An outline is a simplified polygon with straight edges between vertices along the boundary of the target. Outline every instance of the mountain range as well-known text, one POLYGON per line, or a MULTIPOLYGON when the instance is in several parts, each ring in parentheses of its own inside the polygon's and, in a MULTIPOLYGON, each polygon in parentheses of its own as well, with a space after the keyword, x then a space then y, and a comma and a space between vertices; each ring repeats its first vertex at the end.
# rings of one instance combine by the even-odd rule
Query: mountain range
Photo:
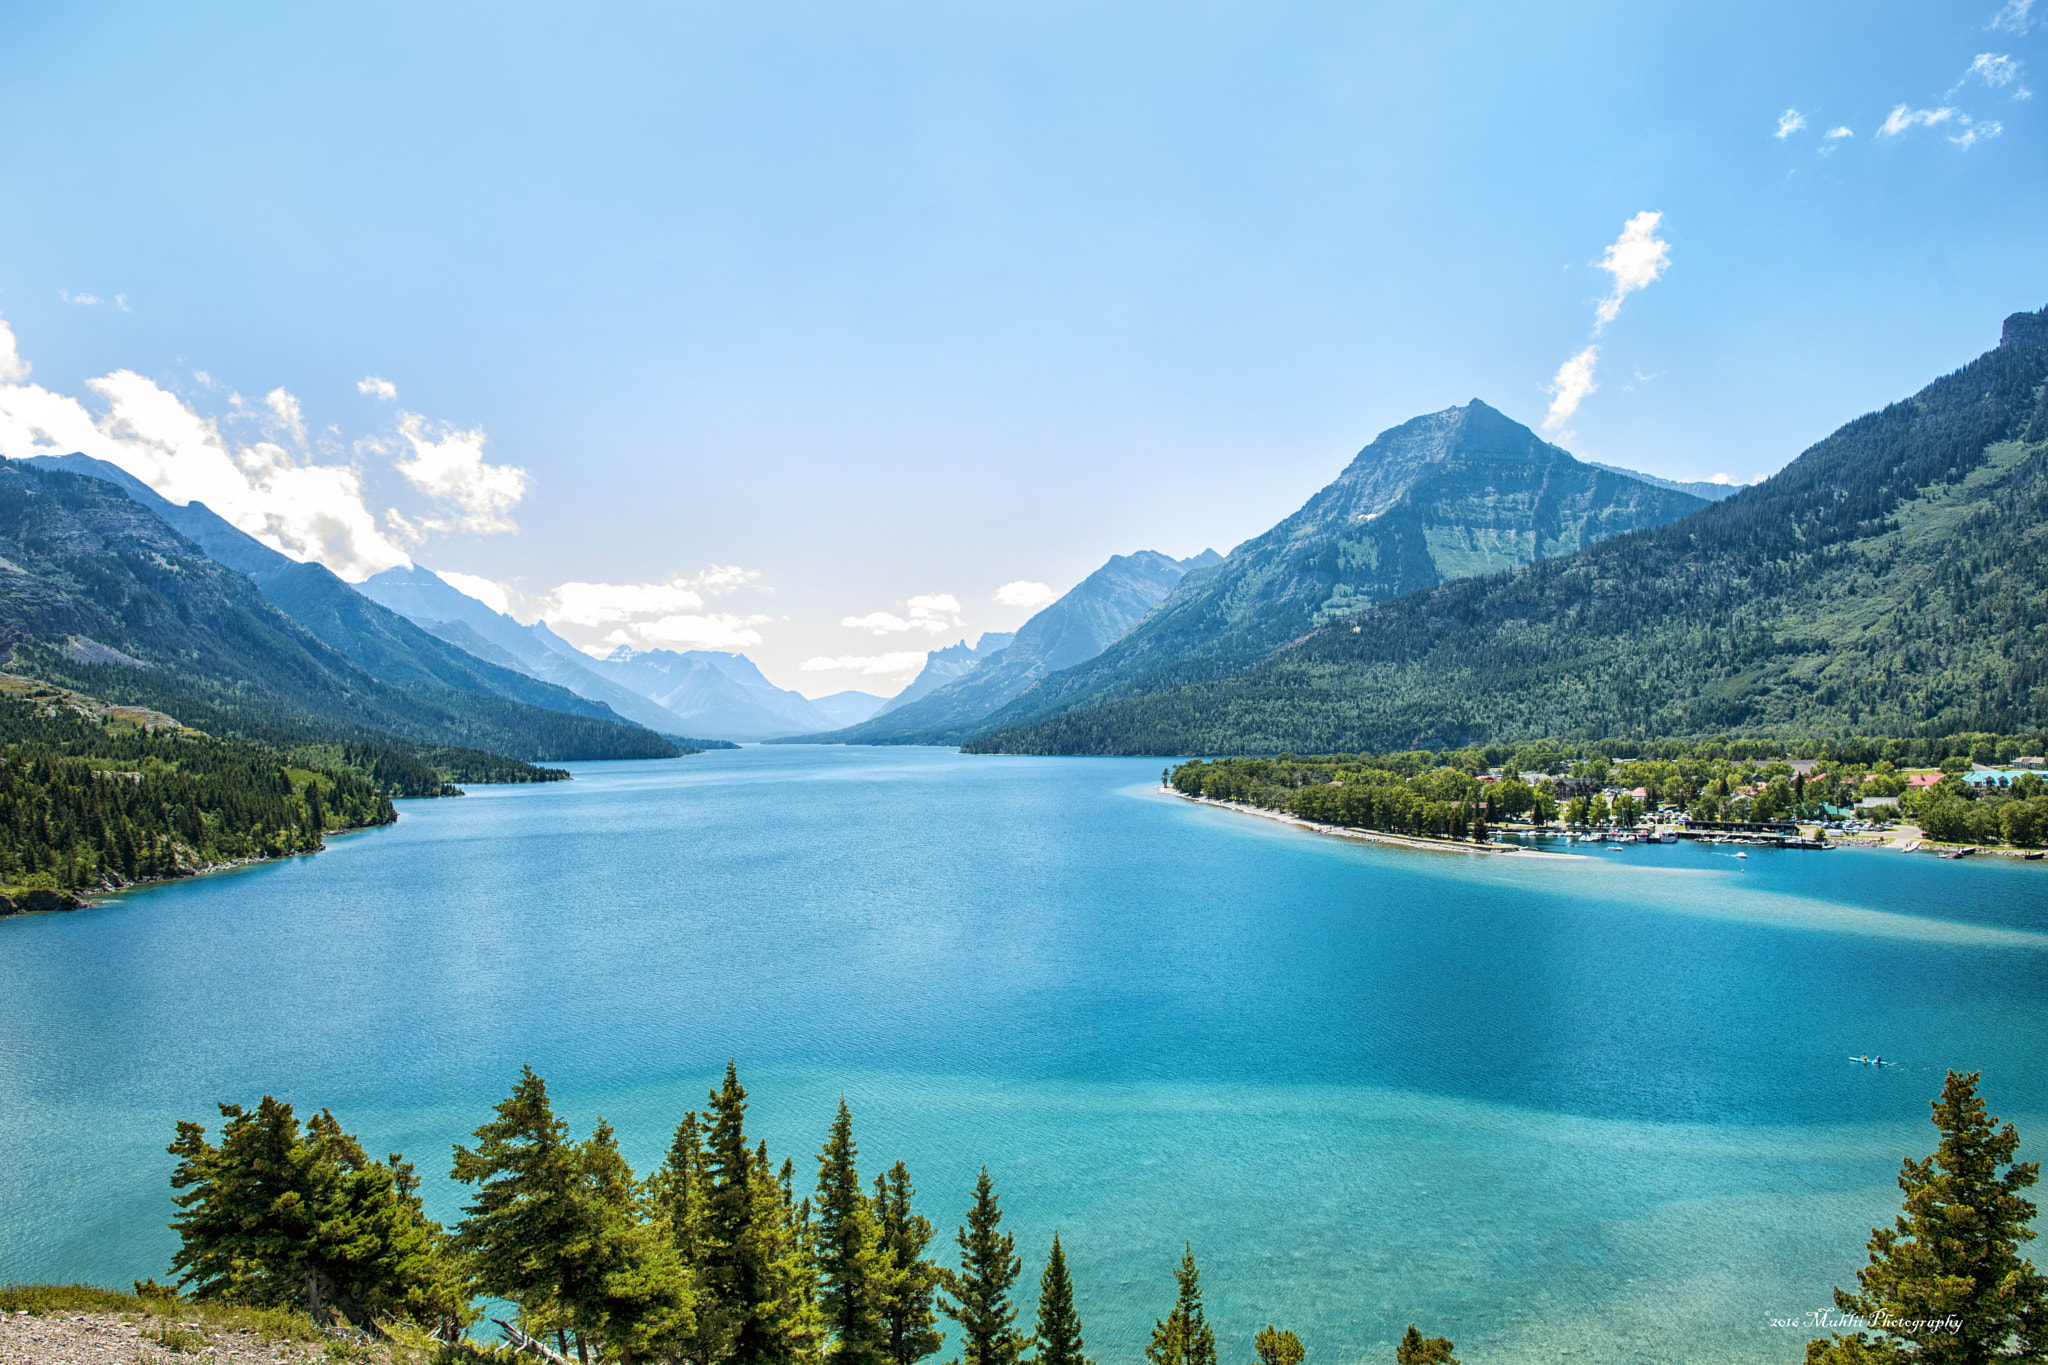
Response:
POLYGON ((1175 608, 1173 600, 1101 659, 1041 683, 1078 704, 1053 707, 968 745, 977 752, 1209 754, 1434 747, 1521 737, 1623 738, 1749 731, 1933 735, 1973 731, 2015 733, 2048 725, 2048 309, 2007 318, 1997 348, 1908 398, 1848 423, 1765 481, 1677 518, 1512 569, 1434 583, 1361 609, 1318 615, 1313 627, 1229 676, 1187 679, 1152 670, 1175 685, 1115 692, 1092 681, 1175 608))
MULTIPOLYGON (((27 461, 9 461, 0 467, 0 643, 12 668, 107 700, 161 710, 200 728, 337 740, 460 746, 531 760, 674 756, 676 744, 557 690, 537 691, 533 680, 451 651, 405 622, 342 590, 338 603, 329 601, 331 576, 318 566, 248 559, 278 592, 325 605, 308 613, 371 662, 368 667, 268 599, 250 575, 221 562, 117 483, 27 461)), ((249 547, 223 542, 223 555, 244 555, 249 547)))
POLYGON ((1010 635, 986 634, 964 656, 965 643, 933 654, 915 682, 865 724, 832 733, 803 737, 811 742, 956 744, 989 716, 1047 674, 1093 659, 1147 616, 1189 573, 1221 562, 1221 556, 1208 550, 1179 562, 1154 550, 1114 557, 1010 635))

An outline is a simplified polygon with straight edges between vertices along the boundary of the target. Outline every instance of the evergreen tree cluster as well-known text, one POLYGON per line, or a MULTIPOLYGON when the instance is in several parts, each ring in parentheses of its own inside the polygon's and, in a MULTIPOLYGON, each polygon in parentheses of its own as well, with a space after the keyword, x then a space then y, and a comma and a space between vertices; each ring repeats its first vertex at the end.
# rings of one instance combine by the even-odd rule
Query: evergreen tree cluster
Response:
MULTIPOLYGON (((817 1161, 815 1188, 799 1197, 794 1161, 776 1163, 744 1126, 748 1097, 732 1064, 702 1110, 684 1114, 660 1166, 643 1180, 634 1175, 604 1120, 578 1142, 530 1067, 453 1159, 452 1176, 473 1192, 452 1232, 424 1216, 412 1167, 396 1154, 376 1163, 325 1109, 302 1129, 289 1106, 266 1096, 253 1111, 225 1103, 219 1144, 197 1123, 181 1122, 171 1147, 181 1248, 172 1265, 179 1289, 199 1297, 292 1307, 376 1333, 405 1320, 453 1341, 480 1316, 480 1296, 512 1304, 516 1320, 499 1324, 528 1351, 588 1365, 915 1365, 942 1350, 941 1315, 959 1326, 956 1365, 1090 1365, 1064 1247, 1055 1232, 1039 1281, 1034 1330, 1023 1330, 1013 1290, 1023 1268, 986 1167, 956 1238, 958 1267, 942 1267, 929 1255, 936 1230, 914 1207, 916 1191, 902 1161, 863 1183, 850 1110, 842 1098, 817 1161)), ((1216 1337, 1204 1314, 1199 1273, 1189 1246, 1176 1273, 1176 1297, 1146 1353, 1153 1365, 1217 1365, 1216 1337)), ((1302 1365, 1300 1340, 1269 1326, 1258 1338, 1263 1365, 1302 1365)))
POLYGON ((208 866, 317 850, 326 832, 387 823, 397 818, 390 801, 373 783, 351 772, 298 768, 284 755, 258 745, 214 739, 188 731, 157 732, 111 726, 66 709, 42 707, 32 700, 0 699, 0 883, 17 888, 80 891, 187 874, 208 866))
POLYGON ((1409 835, 1483 841, 1487 837, 1486 788, 1470 774, 1446 765, 1411 776, 1357 758, 1300 760, 1288 755, 1276 760, 1258 759, 1193 760, 1170 771, 1171 786, 1186 795, 1243 803, 1286 812, 1321 823, 1409 835))

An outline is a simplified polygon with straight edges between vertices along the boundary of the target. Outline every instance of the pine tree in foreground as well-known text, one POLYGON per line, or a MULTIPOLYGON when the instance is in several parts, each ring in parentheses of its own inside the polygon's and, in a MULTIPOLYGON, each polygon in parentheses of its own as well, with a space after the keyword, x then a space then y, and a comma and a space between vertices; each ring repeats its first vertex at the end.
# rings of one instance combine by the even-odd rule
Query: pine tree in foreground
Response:
POLYGON ((876 1176, 873 1203, 881 1236, 887 1248, 895 1274, 882 1307, 886 1333, 886 1355, 892 1365, 910 1365, 938 1351, 944 1339, 936 1329, 937 1311, 935 1300, 941 1277, 940 1268, 925 1256, 936 1232, 929 1220, 914 1212, 912 1202, 916 1193, 905 1164, 899 1161, 884 1175, 876 1176))
POLYGON ((1082 1325, 1074 1306, 1072 1285, 1059 1236, 1055 1233, 1042 1277, 1036 1325, 1037 1354, 1033 1365, 1093 1365, 1083 1353, 1082 1325))
POLYGON ((1980 1073, 1949 1073, 1931 1117, 1942 1137, 1936 1152, 1924 1161, 1906 1160, 1897 1182, 1907 1197, 1892 1229, 1875 1229, 1869 1242, 1870 1264, 1858 1272, 1862 1294, 1835 1290, 1836 1307, 1877 1329, 1808 1343, 1808 1365, 1862 1365, 1866 1362, 1927 1362, 1931 1365, 1959 1365, 2039 1359, 2048 1354, 2048 1282, 2018 1250, 2036 1234, 2028 1225, 2037 1208, 2017 1193, 2037 1182, 2040 1163, 2013 1161, 2020 1140, 2012 1124, 2000 1128, 1976 1093, 1980 1073))
POLYGON ((1146 1355, 1153 1365, 1216 1365, 1216 1344, 1213 1330, 1205 1321, 1198 1271, 1189 1243, 1176 1274, 1178 1289, 1175 1307, 1165 1320, 1157 1321, 1146 1355))
POLYGON ((1007 1296, 1021 1269, 1021 1262, 1014 1254, 1014 1237, 998 1232, 1001 1214, 989 1174, 983 1166, 977 1182, 976 1197, 966 1225, 959 1228, 956 1239, 961 1251, 961 1271, 943 1271, 943 1285, 955 1303, 941 1305, 941 1310, 961 1325, 962 1353, 958 1365, 1015 1365, 1031 1341, 1014 1330, 1016 1310, 1007 1296))
POLYGON ((1258 1333, 1255 1340, 1255 1349, 1263 1365, 1299 1365, 1305 1354, 1304 1348, 1295 1333, 1291 1331, 1282 1331, 1269 1324, 1258 1333))
POLYGON ((1423 1338, 1415 1325, 1411 1323, 1396 1351, 1396 1365, 1459 1365, 1452 1353, 1455 1344, 1448 1338, 1423 1338))
POLYGON ((836 1338, 831 1358, 843 1365, 887 1365, 890 1332, 885 1314, 896 1272, 874 1210, 864 1194, 857 1168, 857 1146, 852 1135, 850 1112, 843 1095, 825 1149, 818 1155, 817 1258, 824 1323, 836 1338))

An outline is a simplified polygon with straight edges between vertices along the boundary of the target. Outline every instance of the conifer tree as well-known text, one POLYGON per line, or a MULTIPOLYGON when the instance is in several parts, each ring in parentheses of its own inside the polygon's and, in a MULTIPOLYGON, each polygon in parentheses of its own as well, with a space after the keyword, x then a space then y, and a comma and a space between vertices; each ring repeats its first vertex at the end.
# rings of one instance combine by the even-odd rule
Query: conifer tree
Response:
POLYGON ((746 1094, 730 1061, 722 1086, 710 1096, 710 1134, 704 1157, 708 1175, 702 1236, 702 1333, 715 1337, 719 1365, 786 1365, 791 1360, 816 1358, 822 1325, 810 1295, 811 1272, 786 1185, 769 1163, 765 1142, 750 1150, 744 1129, 746 1094))
POLYGON ((582 1161, 565 1123, 553 1114, 544 1081, 526 1066, 509 1096, 495 1107, 497 1118, 475 1129, 476 1149, 455 1146, 452 1178, 479 1188, 456 1231, 456 1245, 467 1256, 481 1292, 519 1304, 535 1331, 555 1330, 558 1346, 566 1349, 569 1307, 584 1294, 582 1253, 587 1237, 585 1200, 581 1197, 582 1161))
POLYGON ((1282 1331, 1269 1324, 1258 1333, 1255 1339, 1255 1349, 1263 1365, 1299 1365, 1305 1354, 1304 1348, 1295 1333, 1291 1331, 1282 1331))
POLYGON ((394 1153, 387 1163, 374 1161, 325 1109, 301 1130, 290 1106, 266 1095, 254 1112, 224 1103, 222 1141, 214 1147, 199 1124, 181 1122, 169 1151, 181 1159, 172 1176, 181 1246, 171 1268, 198 1298, 222 1297, 262 1304, 299 1304, 319 1320, 337 1312, 360 1328, 387 1316, 404 1317, 451 1340, 472 1317, 469 1292, 440 1226, 424 1217, 414 1169, 394 1153))
POLYGON ((688 1110, 676 1130, 662 1166, 648 1180, 648 1194, 656 1217, 665 1225, 682 1263, 693 1270, 698 1266, 701 1255, 707 1184, 704 1148, 696 1112, 688 1110))
POLYGON ((586 1342, 602 1343, 609 1357, 623 1365, 673 1356, 693 1337, 695 1288, 662 1224, 645 1218, 637 1180, 617 1149, 613 1130, 602 1119, 578 1153, 586 1205, 584 1255, 588 1263, 576 1301, 566 1305, 581 1349, 586 1342))
POLYGON ((975 1201, 965 1226, 959 1228, 956 1238, 961 1254, 961 1271, 942 1271, 942 1284, 955 1303, 940 1303, 941 1310, 961 1325, 962 1349, 958 1365, 1014 1365, 1031 1341, 1014 1330, 1016 1310, 1009 1300, 1009 1291, 1021 1270, 1021 1262, 1014 1254, 1014 1237, 998 1232, 1002 1212, 985 1166, 978 1177, 975 1201))
POLYGON ((1036 1325, 1037 1354, 1033 1365, 1093 1365, 1083 1353, 1082 1325, 1074 1306, 1072 1285, 1059 1236, 1055 1233, 1042 1277, 1036 1325))
POLYGON ((1423 1338, 1414 1324, 1410 1324, 1396 1350, 1396 1365, 1459 1365, 1453 1355, 1454 1343, 1448 1338, 1423 1338))
POLYGON ((845 1365, 886 1365, 889 1335, 885 1312, 896 1273, 874 1211, 863 1190, 857 1168, 857 1145, 853 1137, 850 1112, 843 1095, 824 1150, 819 1155, 817 1234, 816 1242, 821 1304, 825 1323, 836 1339, 830 1356, 845 1365))
POLYGON ((1176 1276, 1178 1291, 1175 1307, 1166 1319, 1157 1321, 1146 1355, 1153 1365, 1216 1365, 1216 1347, 1213 1329, 1206 1323, 1202 1302, 1198 1271, 1189 1243, 1176 1276))
POLYGON ((1958 1365, 2039 1359, 2048 1354, 2048 1282, 2019 1251, 2020 1244, 2036 1236, 2029 1224, 2037 1208, 2017 1193, 2038 1181, 2039 1162, 2014 1162, 2020 1138, 2010 1123, 2001 1128, 1975 1091, 1981 1074, 1949 1072, 1931 1118, 1942 1136, 1936 1152, 1923 1161, 1905 1160, 1897 1183, 1907 1196, 1893 1228, 1872 1230, 1869 1265, 1858 1272, 1862 1294, 1835 1290, 1836 1307, 1878 1329, 1875 1336, 1862 1332, 1808 1343, 1808 1365, 1860 1365, 1864 1362, 1914 1361, 1958 1365))
POLYGON ((940 1268, 925 1256, 936 1232, 929 1220, 913 1211, 915 1191, 905 1164, 899 1161, 884 1175, 876 1176, 873 1203, 882 1242, 886 1246, 894 1275, 881 1310, 886 1328, 886 1356, 891 1365, 912 1365, 938 1351, 944 1339, 936 1329, 935 1294, 941 1278, 940 1268))

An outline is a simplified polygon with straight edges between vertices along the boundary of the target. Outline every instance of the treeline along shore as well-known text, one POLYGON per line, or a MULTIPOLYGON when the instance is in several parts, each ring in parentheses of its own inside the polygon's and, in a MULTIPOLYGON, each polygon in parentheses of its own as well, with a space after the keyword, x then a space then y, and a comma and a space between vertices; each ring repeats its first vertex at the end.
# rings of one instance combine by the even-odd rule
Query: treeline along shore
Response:
POLYGON ((1788 743, 1761 738, 1476 746, 1463 749, 1189 760, 1163 772, 1163 782, 1185 796, 1242 804, 1320 824, 1412 837, 1481 842, 1507 822, 1629 829, 1659 818, 1716 823, 1840 820, 1861 810, 1875 819, 1914 819, 1929 839, 2038 848, 2048 841, 2048 777, 2032 769, 2002 769, 1993 765, 2039 764, 2048 735, 1959 735, 1939 739, 1859 738, 1788 743))
POLYGON ((397 819, 393 798, 461 795, 451 781, 563 781, 569 774, 478 751, 323 740, 220 738, 187 728, 166 715, 98 703, 85 696, 25 679, 8 679, 16 685, 0 691, 0 912, 78 908, 81 895, 188 876, 211 869, 317 851, 328 834, 388 824, 397 819))

